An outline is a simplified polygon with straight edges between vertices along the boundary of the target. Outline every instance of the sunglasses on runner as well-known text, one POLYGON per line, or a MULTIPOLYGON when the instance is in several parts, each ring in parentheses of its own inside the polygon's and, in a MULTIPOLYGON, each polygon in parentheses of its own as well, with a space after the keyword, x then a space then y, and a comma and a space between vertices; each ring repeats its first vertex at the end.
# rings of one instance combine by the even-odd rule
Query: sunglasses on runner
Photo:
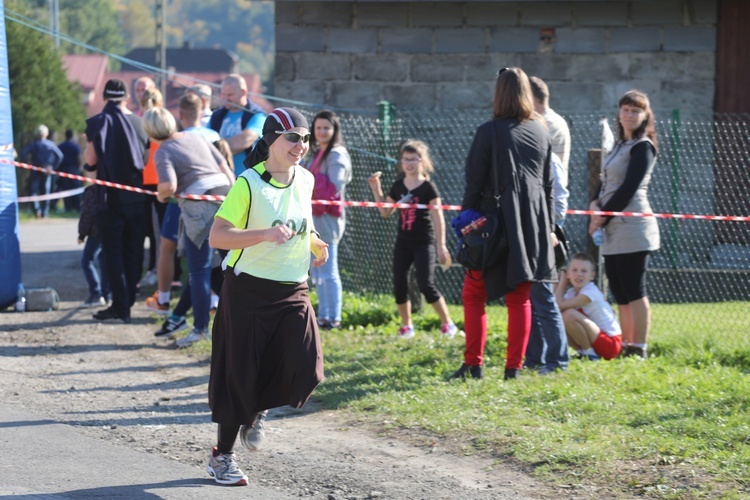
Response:
POLYGON ((275 131, 275 134, 282 135, 284 139, 292 143, 298 143, 301 139, 303 143, 308 143, 311 136, 310 133, 303 135, 296 132, 279 131, 275 131))

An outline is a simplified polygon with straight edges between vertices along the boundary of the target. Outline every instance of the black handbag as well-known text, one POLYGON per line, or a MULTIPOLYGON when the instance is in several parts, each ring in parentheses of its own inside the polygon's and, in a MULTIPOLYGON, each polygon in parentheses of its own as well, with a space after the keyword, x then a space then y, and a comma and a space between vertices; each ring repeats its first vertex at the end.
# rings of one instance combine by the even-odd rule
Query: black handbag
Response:
POLYGON ((554 232, 558 241, 558 245, 554 247, 555 259, 555 263, 558 270, 564 268, 569 257, 569 242, 563 230, 559 225, 555 224, 554 232))
POLYGON ((459 246, 455 260, 467 269, 485 272, 507 257, 508 251, 508 242, 504 225, 501 203, 501 196, 497 169, 495 149, 495 144, 493 140, 492 147, 491 174, 492 174, 493 196, 495 200, 495 209, 493 213, 486 213, 479 219, 475 221, 462 231, 463 235, 459 242, 459 246))
POLYGON ((502 219, 502 215, 499 211, 495 214, 485 214, 479 221, 483 221, 480 227, 464 235, 460 243, 456 257, 457 262, 467 269, 472 270, 485 271, 491 268, 508 254, 508 244, 502 219))

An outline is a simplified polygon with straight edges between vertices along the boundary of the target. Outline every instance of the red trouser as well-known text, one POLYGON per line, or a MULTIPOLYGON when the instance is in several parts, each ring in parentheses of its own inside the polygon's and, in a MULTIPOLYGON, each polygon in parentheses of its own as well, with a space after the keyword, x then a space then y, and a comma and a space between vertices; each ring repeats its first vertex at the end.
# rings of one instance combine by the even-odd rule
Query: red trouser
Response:
MULTIPOLYGON (((462 292, 462 298, 464 309, 464 330, 466 335, 465 364, 471 366, 483 365, 483 354, 487 337, 487 317, 485 309, 486 293, 481 272, 467 271, 465 277, 462 292)), ((531 303, 529 297, 531 282, 525 282, 518 285, 513 291, 506 294, 505 299, 508 312, 508 331, 506 369, 521 369, 531 327, 531 303)))
POLYGON ((466 346, 464 356, 464 364, 471 366, 479 366, 483 364, 483 354, 486 342, 488 325, 486 311, 485 312, 486 293, 483 279, 480 272, 466 270, 462 292, 462 299, 464 310, 464 329, 466 337, 466 346))

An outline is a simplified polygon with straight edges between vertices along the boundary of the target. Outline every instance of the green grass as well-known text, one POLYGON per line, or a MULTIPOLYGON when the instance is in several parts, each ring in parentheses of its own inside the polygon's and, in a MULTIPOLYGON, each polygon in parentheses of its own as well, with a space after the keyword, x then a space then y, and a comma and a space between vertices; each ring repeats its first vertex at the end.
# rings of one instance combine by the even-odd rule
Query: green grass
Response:
MULTIPOLYGON (((24 222, 36 219, 30 202, 28 203, 22 203, 22 208, 18 212, 18 217, 20 222, 24 222)), ((58 212, 54 209, 50 209, 48 216, 49 218, 62 219, 78 219, 80 215, 78 212, 58 212)), ((60 199, 57 206, 62 207, 63 203, 60 199)))
MULTIPOLYGON (((485 377, 482 381, 446 381, 446 377, 462 363, 463 341, 440 339, 437 318, 431 310, 414 316, 418 335, 413 341, 398 342, 394 333, 399 326, 392 298, 346 296, 347 313, 366 321, 344 323, 349 329, 323 334, 327 378, 314 395, 329 408, 347 408, 366 421, 383 428, 420 430, 443 439, 459 453, 512 457, 532 467, 536 474, 557 483, 594 483, 620 494, 642 494, 664 498, 713 497, 740 498, 747 489, 750 460, 750 341, 745 330, 723 321, 728 309, 746 310, 747 304, 700 304, 703 327, 691 320, 697 305, 655 305, 650 346, 652 357, 645 362, 632 359, 596 362, 572 361, 568 371, 544 377, 526 373, 516 382, 502 382, 507 318, 504 307, 491 306, 485 377)), ((452 317, 461 325, 462 308, 451 305, 452 317)))
MULTIPOLYGON (((395 333, 400 324, 392 297, 346 294, 343 329, 322 333, 326 378, 313 395, 328 408, 348 410, 358 419, 379 430, 413 436, 415 443, 426 437, 460 454, 478 454, 523 464, 536 475, 554 485, 593 485, 602 496, 673 498, 745 498, 750 492, 750 340, 747 329, 747 303, 653 305, 649 360, 628 359, 594 362, 572 360, 568 371, 542 377, 525 371, 517 381, 503 382, 507 318, 504 306, 489 307, 490 327, 483 380, 449 381, 445 378, 462 364, 464 339, 441 339, 438 318, 430 308, 414 315, 417 338, 398 342, 395 333)), ((462 307, 449 305, 454 321, 462 327, 462 307)), ((196 353, 209 354, 208 342, 195 346, 196 353)))

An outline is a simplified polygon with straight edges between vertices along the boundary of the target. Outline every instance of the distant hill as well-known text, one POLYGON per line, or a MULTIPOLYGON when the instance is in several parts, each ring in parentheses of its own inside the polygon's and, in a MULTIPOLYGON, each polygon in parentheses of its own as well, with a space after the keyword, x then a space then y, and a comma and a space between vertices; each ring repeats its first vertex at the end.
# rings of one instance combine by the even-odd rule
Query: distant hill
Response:
MULTIPOLYGON (((242 73, 258 73, 264 82, 270 81, 273 69, 274 37, 274 1, 181 0, 164 0, 167 7, 167 47, 181 47, 185 42, 196 48, 222 47, 239 55, 238 71, 242 73)), ((60 32, 103 50, 122 55, 136 47, 153 46, 155 38, 155 0, 59 0, 60 32)), ((30 2, 19 0, 27 8, 29 15, 43 25, 50 25, 50 8, 47 0, 30 2)), ((66 53, 90 53, 87 49, 63 42, 61 49, 66 53)))

